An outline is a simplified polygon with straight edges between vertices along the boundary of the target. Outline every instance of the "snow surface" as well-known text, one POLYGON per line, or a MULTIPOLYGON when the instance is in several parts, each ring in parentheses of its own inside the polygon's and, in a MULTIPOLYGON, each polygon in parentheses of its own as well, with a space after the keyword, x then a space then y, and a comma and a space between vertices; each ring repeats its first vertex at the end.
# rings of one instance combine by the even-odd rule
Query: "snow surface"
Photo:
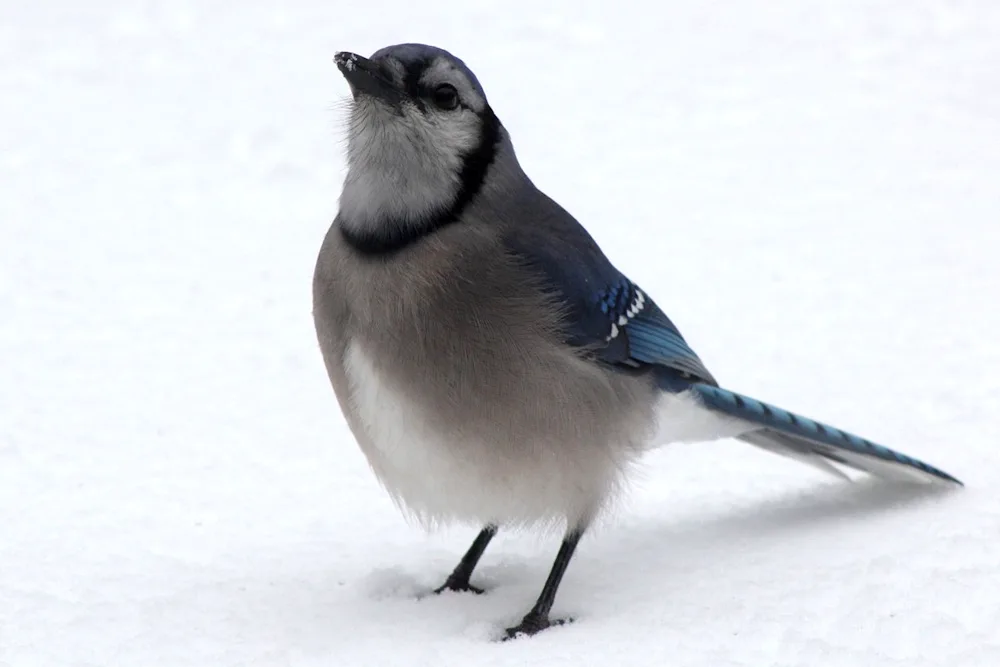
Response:
POLYGON ((0 660, 3 667, 303 665, 766 665, 991 666, 1000 664, 1000 297, 1000 4, 987 0, 852 0, 837 3, 761 0, 711 3, 365 2, 11 2, 0 6, 0 660), (489 589, 487 596, 423 596, 447 574, 476 531, 470 526, 427 535, 404 522, 368 469, 333 401, 311 327, 310 282, 315 254, 335 210, 343 168, 340 101, 349 93, 331 58, 340 49, 366 53, 400 40, 434 43, 456 52, 477 72, 533 179, 586 223, 613 258, 672 315, 723 384, 923 457, 967 482, 958 493, 930 493, 882 483, 845 484, 736 442, 678 446, 653 454, 617 519, 584 540, 557 600, 556 612, 578 621, 522 642, 489 640, 531 606, 558 546, 555 536, 502 535, 488 551, 475 581, 489 589))

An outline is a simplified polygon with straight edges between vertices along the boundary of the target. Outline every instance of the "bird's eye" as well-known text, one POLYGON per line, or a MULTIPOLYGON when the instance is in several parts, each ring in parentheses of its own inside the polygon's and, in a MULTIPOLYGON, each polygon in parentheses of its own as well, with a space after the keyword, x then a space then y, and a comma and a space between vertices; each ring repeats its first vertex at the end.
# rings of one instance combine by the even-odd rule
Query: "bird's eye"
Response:
POLYGON ((454 86, 447 84, 441 84, 435 88, 432 94, 432 98, 435 105, 441 109, 446 110, 453 110, 458 106, 459 100, 457 91, 454 86))

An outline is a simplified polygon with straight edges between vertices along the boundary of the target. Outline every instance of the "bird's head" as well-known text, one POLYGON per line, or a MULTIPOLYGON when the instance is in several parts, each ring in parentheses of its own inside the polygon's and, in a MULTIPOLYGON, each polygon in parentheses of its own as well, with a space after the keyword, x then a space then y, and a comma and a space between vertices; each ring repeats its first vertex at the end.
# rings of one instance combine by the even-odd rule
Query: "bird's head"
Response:
POLYGON ((334 60, 351 87, 350 116, 347 131, 348 171, 340 201, 340 224, 345 235, 356 245, 390 249, 456 219, 481 190, 500 152, 514 154, 503 149, 509 139, 488 103, 478 79, 461 60, 440 48, 417 44, 400 44, 381 49, 368 58, 347 52, 338 53, 334 60))

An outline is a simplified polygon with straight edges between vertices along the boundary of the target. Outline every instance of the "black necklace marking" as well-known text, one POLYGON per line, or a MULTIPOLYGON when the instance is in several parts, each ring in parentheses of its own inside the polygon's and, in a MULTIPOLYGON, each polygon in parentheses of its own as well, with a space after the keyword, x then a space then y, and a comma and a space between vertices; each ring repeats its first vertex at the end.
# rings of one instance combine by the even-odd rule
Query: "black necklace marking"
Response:
POLYGON ((460 186, 454 201, 449 207, 428 215, 425 219, 416 223, 412 222, 385 220, 380 230, 361 232, 341 227, 341 233, 348 244, 361 254, 369 256, 385 256, 390 255, 459 220, 464 211, 480 191, 490 166, 494 161, 501 136, 499 120, 488 105, 481 115, 483 126, 478 146, 463 157, 463 165, 460 175, 460 186))

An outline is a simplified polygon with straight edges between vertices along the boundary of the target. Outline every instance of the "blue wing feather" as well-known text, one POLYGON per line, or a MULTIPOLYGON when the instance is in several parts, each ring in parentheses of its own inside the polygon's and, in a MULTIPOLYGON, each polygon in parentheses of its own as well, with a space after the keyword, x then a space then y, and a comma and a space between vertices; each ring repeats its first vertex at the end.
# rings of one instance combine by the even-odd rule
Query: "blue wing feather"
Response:
MULTIPOLYGON (((537 278, 563 310, 566 342, 592 352, 596 361, 623 372, 650 372, 661 389, 670 392, 692 392, 708 410, 741 420, 750 428, 740 439, 773 452, 812 462, 831 461, 880 475, 890 475, 893 467, 916 471, 926 477, 961 484, 954 477, 923 462, 847 432, 721 388, 669 318, 639 287, 615 268, 579 223, 546 196, 535 190, 532 201, 516 203, 536 213, 531 225, 519 225, 503 238, 507 251, 537 278)), ((819 466, 830 471, 829 462, 819 466)))
MULTIPOLYGON (((519 225, 504 236, 505 249, 541 282, 541 286, 563 308, 566 343, 591 351, 596 361, 623 372, 650 372, 661 389, 670 392, 692 392, 708 410, 746 422, 749 431, 738 437, 761 448, 811 462, 832 461, 880 475, 890 475, 893 467, 912 470, 931 478, 960 484, 954 477, 921 461, 836 428, 718 387, 718 384, 682 336, 677 327, 643 291, 612 265, 593 239, 575 219, 541 192, 529 191, 530 201, 515 202, 520 209, 533 211, 531 225, 519 225)), ((829 462, 819 466, 830 471, 829 462)))
POLYGON ((590 349, 599 361, 624 371, 648 368, 656 372, 663 387, 678 390, 696 381, 716 385, 716 381, 670 319, 639 287, 613 266, 584 228, 549 199, 547 205, 558 209, 531 230, 519 229, 504 240, 507 248, 542 279, 543 285, 566 309, 566 337, 569 344, 590 349))

